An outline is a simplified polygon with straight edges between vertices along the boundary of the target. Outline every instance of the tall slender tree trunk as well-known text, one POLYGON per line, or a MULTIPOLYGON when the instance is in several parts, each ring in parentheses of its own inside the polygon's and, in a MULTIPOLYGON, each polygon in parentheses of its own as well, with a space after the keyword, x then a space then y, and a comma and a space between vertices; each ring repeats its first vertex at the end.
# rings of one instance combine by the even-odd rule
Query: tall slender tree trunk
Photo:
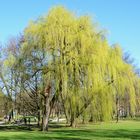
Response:
POLYGON ((41 112, 39 108, 38 109, 37 120, 38 118, 37 122, 38 128, 40 126, 41 116, 41 112))
POLYGON ((75 127, 75 120, 73 112, 71 115, 70 125, 71 127, 75 127))
POLYGON ((119 99, 120 98, 116 97, 116 123, 118 123, 119 119, 119 99))
POLYGON ((44 106, 45 104, 44 108, 43 119, 43 126, 42 130, 44 131, 48 131, 48 126, 51 109, 51 106, 50 93, 51 86, 50 85, 45 89, 44 100, 44 106))
POLYGON ((51 109, 50 104, 49 97, 46 97, 45 101, 46 99, 45 103, 46 102, 44 111, 43 120, 43 131, 48 131, 48 127, 49 121, 50 111, 51 109))

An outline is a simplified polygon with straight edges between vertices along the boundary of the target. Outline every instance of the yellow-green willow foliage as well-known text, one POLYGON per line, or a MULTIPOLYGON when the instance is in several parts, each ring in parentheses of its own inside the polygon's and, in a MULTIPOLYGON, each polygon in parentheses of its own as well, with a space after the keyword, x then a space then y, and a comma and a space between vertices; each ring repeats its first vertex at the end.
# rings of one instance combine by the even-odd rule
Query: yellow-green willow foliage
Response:
POLYGON ((115 46, 112 51, 112 57, 115 59, 109 59, 111 60, 110 63, 115 65, 111 67, 112 69, 113 76, 114 80, 113 86, 115 87, 113 89, 114 91, 117 99, 118 98, 120 101, 123 97, 124 99, 124 97, 126 93, 129 97, 129 101, 131 110, 131 112, 133 115, 135 111, 136 99, 135 94, 136 96, 135 86, 138 77, 137 76, 134 72, 134 70, 132 66, 126 63, 122 60, 122 52, 120 48, 121 47, 115 46))
POLYGON ((135 90, 134 86, 136 78, 136 76, 133 71, 133 67, 125 63, 122 58, 122 52, 119 46, 110 47, 106 39, 102 34, 96 27, 88 16, 76 17, 74 14, 62 7, 55 7, 50 10, 48 15, 40 18, 36 21, 30 23, 28 27, 25 30, 25 42, 22 49, 28 50, 32 48, 30 47, 35 45, 38 50, 43 50, 47 60, 46 68, 49 70, 46 75, 53 84, 55 91, 62 103, 67 120, 70 121, 71 125, 75 124, 75 121, 86 112, 93 113, 93 117, 96 116, 97 120, 107 120, 112 118, 116 105, 115 103, 118 96, 121 98, 127 93, 129 96, 131 111, 134 112, 135 110, 135 90))

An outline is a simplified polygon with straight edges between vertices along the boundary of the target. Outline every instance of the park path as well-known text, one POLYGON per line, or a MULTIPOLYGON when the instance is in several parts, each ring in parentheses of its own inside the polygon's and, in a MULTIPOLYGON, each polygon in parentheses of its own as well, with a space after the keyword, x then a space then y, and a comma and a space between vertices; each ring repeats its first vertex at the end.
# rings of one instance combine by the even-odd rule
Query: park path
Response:
POLYGON ((5 123, 2 121, 0 121, 0 125, 3 125, 5 123))

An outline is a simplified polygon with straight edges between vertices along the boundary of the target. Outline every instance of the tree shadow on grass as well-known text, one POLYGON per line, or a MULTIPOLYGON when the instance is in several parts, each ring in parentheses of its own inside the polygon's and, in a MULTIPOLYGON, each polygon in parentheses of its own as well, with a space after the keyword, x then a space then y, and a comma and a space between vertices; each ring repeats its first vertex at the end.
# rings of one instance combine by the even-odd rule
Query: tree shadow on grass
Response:
POLYGON ((107 139, 111 139, 118 138, 123 140, 124 139, 128 139, 139 140, 140 138, 140 130, 136 129, 129 130, 121 129, 114 130, 104 129, 74 129, 70 128, 70 129, 65 128, 51 129, 50 132, 45 133, 37 131, 28 131, 28 129, 26 128, 21 127, 9 128, 11 127, 5 128, 1 128, 0 126, 1 133, 3 133, 5 134, 1 136, 1 134, 0 135, 0 140, 92 140, 101 139, 99 140, 107 139), (9 131, 6 130, 11 130, 9 131))
POLYGON ((11 125, 2 125, 4 126, 0 126, 0 131, 11 131, 9 132, 14 131, 32 131, 31 127, 32 129, 31 125, 30 127, 28 126, 25 126, 21 125, 23 126, 11 125))
POLYGON ((50 123, 49 126, 49 128, 63 128, 70 127, 70 125, 62 124, 54 123, 50 123))
POLYGON ((115 139, 113 138, 128 139, 133 139, 137 140, 135 139, 139 140, 140 138, 140 130, 130 130, 120 129, 116 130, 100 129, 98 130, 94 129, 96 130, 91 129, 93 130, 87 129, 89 130, 61 130, 57 131, 57 129, 55 132, 60 134, 61 135, 77 137, 79 136, 84 139, 89 140, 93 140, 95 138, 99 138, 101 139, 106 138, 115 139))

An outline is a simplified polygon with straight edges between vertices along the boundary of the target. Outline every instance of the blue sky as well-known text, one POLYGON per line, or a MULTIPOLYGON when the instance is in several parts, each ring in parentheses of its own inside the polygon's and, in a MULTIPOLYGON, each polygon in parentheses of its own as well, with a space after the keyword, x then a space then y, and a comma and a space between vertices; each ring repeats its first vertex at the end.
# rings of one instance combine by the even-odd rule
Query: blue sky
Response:
POLYGON ((61 5, 62 5, 78 14, 79 15, 83 15, 87 14, 93 17, 93 19, 94 19, 99 22, 101 27, 107 29, 108 31, 108 37, 110 44, 119 43, 125 51, 128 51, 135 60, 136 64, 140 65, 140 0, 0 0, 0 42, 5 43, 7 39, 11 36, 16 35, 24 30, 30 20, 35 19, 40 16, 43 15, 48 12, 48 11, 52 6, 61 5))

